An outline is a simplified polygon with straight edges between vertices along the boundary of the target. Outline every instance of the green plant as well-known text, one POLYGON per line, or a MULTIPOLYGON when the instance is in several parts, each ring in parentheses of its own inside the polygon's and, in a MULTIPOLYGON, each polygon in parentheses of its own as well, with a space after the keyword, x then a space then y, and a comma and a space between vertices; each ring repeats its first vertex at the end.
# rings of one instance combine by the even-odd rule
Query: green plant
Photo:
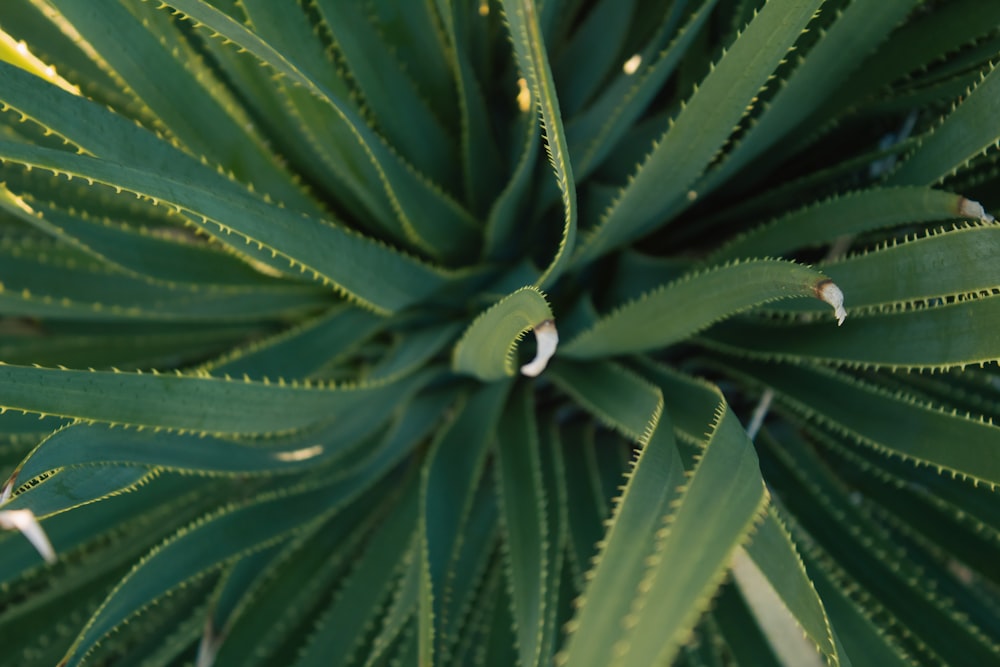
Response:
POLYGON ((974 0, 366 0, 5 0, 0 7, 0 226, 0 461, 11 473, 0 518, 45 545, 26 518, 37 517, 59 559, 47 565, 18 531, 0 534, 0 662, 21 665, 656 665, 991 665, 1000 647, 1000 427, 998 229, 987 211, 998 204, 1000 3, 974 0), (517 373, 534 352, 528 333, 548 347, 560 345, 517 373))

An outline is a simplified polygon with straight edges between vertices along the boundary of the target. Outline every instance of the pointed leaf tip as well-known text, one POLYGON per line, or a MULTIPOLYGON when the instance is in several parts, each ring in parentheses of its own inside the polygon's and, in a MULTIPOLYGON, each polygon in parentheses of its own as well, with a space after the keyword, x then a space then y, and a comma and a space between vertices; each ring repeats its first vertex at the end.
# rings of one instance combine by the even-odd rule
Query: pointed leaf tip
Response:
POLYGON ((0 511, 0 528, 19 530, 31 543, 47 563, 53 563, 57 560, 55 551, 44 530, 31 510, 21 509, 0 511))
POLYGON ((540 323, 533 328, 537 343, 536 355, 530 363, 521 366, 520 372, 524 375, 530 377, 537 377, 546 367, 548 362, 555 353, 559 341, 558 332, 553 320, 549 319, 540 323))
POLYGON ((815 288, 816 296, 823 301, 831 305, 834 309, 837 320, 838 326, 842 325, 847 315, 844 305, 844 295, 840 288, 831 280, 825 279, 816 284, 815 288))

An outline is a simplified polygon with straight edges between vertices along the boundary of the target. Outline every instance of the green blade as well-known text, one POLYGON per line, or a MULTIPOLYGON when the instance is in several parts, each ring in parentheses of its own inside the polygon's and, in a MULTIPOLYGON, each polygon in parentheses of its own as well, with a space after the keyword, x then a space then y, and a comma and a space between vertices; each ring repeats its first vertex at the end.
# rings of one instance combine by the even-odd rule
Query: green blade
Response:
POLYGON ((496 382, 482 387, 474 392, 461 408, 450 424, 440 431, 423 465, 422 473, 419 529, 421 533, 421 574, 418 631, 421 660, 428 665, 439 653, 437 646, 441 640, 438 624, 444 613, 448 568, 460 543, 461 535, 460 529, 473 504, 473 499, 484 467, 489 446, 495 432, 511 382, 496 382))
MULTIPOLYGON (((964 480, 951 479, 925 469, 914 476, 913 467, 901 461, 893 461, 870 451, 864 450, 811 425, 806 425, 809 440, 822 446, 824 453, 832 457, 843 477, 865 496, 867 508, 878 513, 880 521, 896 527, 894 537, 902 543, 911 543, 914 555, 931 552, 935 559, 953 558, 988 579, 997 580, 998 576, 993 565, 1000 557, 1000 532, 996 529, 1000 515, 992 494, 986 487, 974 487, 964 480)), ((934 573, 935 581, 941 581, 942 577, 934 573)))
POLYGON ((323 314, 273 336, 257 340, 242 348, 230 349, 227 353, 200 366, 199 370, 218 376, 226 375, 241 376, 245 374, 256 379, 283 377, 287 380, 313 378, 328 364, 345 356, 365 340, 382 329, 387 320, 365 310, 344 305, 338 305, 323 314))
POLYGON ((326 284, 373 310, 389 312, 403 308, 426 297, 446 282, 445 274, 373 240, 334 224, 277 207, 255 197, 217 190, 198 183, 178 182, 143 167, 133 168, 122 164, 68 153, 0 142, 0 159, 104 184, 144 197, 188 215, 192 222, 212 233, 227 236, 234 234, 245 243, 233 246, 254 244, 267 249, 272 256, 280 256, 285 269, 293 268, 326 284))
MULTIPOLYGON (((640 117, 663 87, 664 83, 675 71, 715 8, 717 0, 705 0, 674 36, 674 31, 687 12, 687 2, 676 2, 662 20, 655 35, 640 53, 642 63, 639 70, 630 75, 623 72, 582 112, 571 119, 567 125, 568 140, 577 175, 580 181, 600 166, 640 117)), ((617 10, 616 3, 606 2, 608 6, 617 10)))
MULTIPOLYGON (((751 532, 768 498, 760 473, 756 453, 744 430, 719 393, 713 399, 702 404, 703 412, 715 411, 708 423, 708 437, 703 436, 704 450, 683 487, 680 496, 664 517, 664 530, 658 533, 656 546, 634 604, 626 621, 631 626, 622 642, 627 648, 614 664, 621 665, 663 663, 669 661, 685 641, 725 575, 735 551, 751 532)), ((668 405, 674 392, 691 393, 703 387, 687 378, 663 370, 655 374, 662 384, 668 405)))
POLYGON ((328 459, 334 453, 356 444, 359 438, 345 431, 340 439, 315 445, 321 434, 314 433, 277 442, 269 446, 252 445, 204 435, 183 435, 160 432, 115 429, 102 425, 72 425, 58 430, 39 444, 15 471, 18 485, 63 467, 90 466, 92 470, 102 464, 117 464, 154 467, 176 471, 239 475, 292 473, 305 471, 328 459))
POLYGON ((766 578, 785 606, 807 637, 832 665, 850 665, 835 637, 822 601, 818 595, 799 555, 791 535, 781 522, 776 510, 771 506, 746 549, 747 553, 766 578))
MULTIPOLYGON (((324 19, 352 80, 388 142, 418 169, 439 183, 450 184, 457 180, 454 166, 453 143, 446 129, 433 114, 428 101, 423 98, 415 82, 408 75, 407 68, 399 61, 388 43, 360 5, 326 0, 316 0, 315 7, 324 19), (407 109, 405 114, 398 113, 400 109, 407 109)), ((271 21, 271 15, 284 13, 272 2, 253 2, 251 16, 259 22, 271 21)))
POLYGON ((416 534, 419 484, 413 483, 420 479, 415 476, 404 488, 399 499, 377 527, 363 554, 357 561, 357 566, 341 585, 339 595, 319 616, 315 623, 314 631, 304 647, 294 667, 317 667, 335 664, 348 664, 352 656, 356 657, 366 635, 366 625, 376 623, 375 613, 380 611, 379 602, 389 594, 401 561, 416 534))
POLYGON ((3 507, 3 511, 23 509, 29 510, 39 519, 45 519, 88 504, 132 492, 154 479, 158 473, 146 467, 108 464, 102 464, 99 468, 95 466, 83 466, 56 469, 39 482, 26 475, 23 481, 31 481, 33 485, 12 497, 3 507))
MULTIPOLYGON (((663 518, 684 482, 684 472, 669 420, 657 413, 646 413, 646 420, 654 420, 646 442, 634 460, 624 489, 616 499, 613 512, 604 538, 601 542, 574 617, 568 626, 570 633, 566 644, 556 659, 558 665, 606 666, 612 663, 615 647, 627 632, 625 620, 634 603, 663 518)), ((655 389, 647 385, 646 392, 655 389)))
POLYGON ((887 309, 883 312, 852 316, 850 323, 831 335, 830 328, 820 323, 761 324, 746 322, 730 322, 706 333, 702 339, 707 345, 738 354, 746 354, 755 358, 799 362, 805 360, 837 363, 855 367, 934 371, 987 363, 1000 359, 1000 343, 994 334, 1000 325, 1000 297, 993 296, 907 310, 887 309))
POLYGON ((323 86, 286 59, 283 55, 246 28, 201 0, 174 0, 168 5, 188 18, 198 27, 208 30, 213 37, 227 40, 250 53, 266 66, 291 83, 300 86, 328 106, 339 122, 344 124, 360 144, 378 173, 383 188, 410 239, 424 250, 434 255, 456 259, 466 255, 478 239, 478 232, 471 216, 399 156, 366 122, 356 111, 340 102, 323 86))
MULTIPOLYGON (((285 81, 275 81, 269 70, 262 68, 258 60, 218 40, 204 39, 200 42, 218 63, 233 86, 252 106, 255 113, 264 119, 277 148, 291 158, 300 174, 325 192, 325 196, 340 202, 358 224, 369 230, 376 230, 396 243, 407 243, 406 235, 389 202, 384 197, 377 170, 348 127, 328 122, 329 107, 306 90, 285 81)), ((244 4, 227 8, 233 17, 249 23, 259 37, 281 51, 321 83, 344 104, 357 110, 356 100, 350 100, 349 83, 338 78, 332 55, 316 37, 310 18, 305 12, 291 11, 269 13, 265 20, 255 21, 246 17, 240 8, 256 9, 256 2, 253 7, 244 4)), ((259 3, 270 12, 274 10, 269 3, 259 3)))
POLYGON ((340 480, 265 496, 241 507, 230 507, 186 530, 156 548, 120 582, 76 638, 72 647, 60 664, 66 667, 82 664, 88 654, 104 636, 135 613, 175 587, 204 573, 218 568, 228 561, 267 546, 301 525, 333 514, 373 483, 385 470, 373 468, 340 480))
POLYGON ((320 287, 288 282, 246 286, 220 287, 178 283, 174 284, 155 283, 111 270, 90 268, 75 262, 58 263, 39 257, 25 257, 12 248, 10 252, 0 251, 0 312, 10 316, 45 316, 51 319, 61 319, 105 321, 146 320, 165 322, 243 322, 300 313, 327 305, 332 301, 330 293, 320 287))
POLYGON ((526 111, 516 125, 520 131, 521 146, 510 180, 493 202, 487 219, 483 255, 491 259, 513 255, 521 252, 522 245, 518 243, 516 231, 523 217, 527 215, 531 190, 536 171, 537 157, 541 140, 533 116, 528 120, 526 111))
POLYGON ((575 427, 571 429, 565 429, 560 435, 562 450, 560 458, 564 461, 565 473, 564 483, 567 507, 573 509, 567 512, 568 548, 567 568, 571 568, 575 589, 582 590, 584 586, 584 576, 596 551, 604 531, 604 522, 610 513, 609 499, 615 492, 606 492, 602 487, 598 469, 596 444, 592 428, 575 427))
MULTIPOLYGON (((125 116, 113 113, 100 104, 44 83, 37 78, 5 62, 0 62, 0 72, 6 84, 0 94, 0 100, 44 129, 62 138, 68 145, 91 155, 127 164, 142 164, 180 180, 197 180, 211 183, 223 189, 246 193, 248 187, 207 166, 191 155, 125 116)), ((307 213, 316 214, 322 210, 309 200, 297 201, 307 213)))
POLYGON ((873 620, 867 611, 851 598, 847 591, 833 583, 828 573, 818 566, 809 567, 811 576, 831 619, 839 630, 846 652, 856 657, 856 663, 861 664, 860 658, 870 660, 872 664, 884 665, 888 667, 911 667, 914 663, 887 635, 873 620))
POLYGON ((195 155, 207 155, 214 162, 239 173, 239 177, 299 210, 315 213, 317 209, 278 161, 245 113, 190 47, 184 35, 166 14, 143 2, 131 8, 122 3, 112 3, 98 12, 71 0, 53 0, 47 4, 54 9, 58 18, 68 22, 92 55, 142 103, 149 108, 157 119, 157 129, 174 136, 195 155), (157 71, 157 77, 149 77, 149 71, 157 71))
POLYGON ((380 359, 367 377, 369 381, 386 381, 418 371, 428 363, 451 343, 462 328, 462 324, 451 322, 406 332, 392 348, 380 359))
POLYGON ((567 555, 569 548, 568 518, 570 513, 566 488, 566 469, 556 423, 554 419, 540 433, 540 461, 545 501, 545 524, 547 528, 547 548, 545 554, 545 598, 542 602, 543 614, 539 625, 540 649, 539 665, 551 665, 562 635, 561 623, 563 618, 568 618, 568 610, 563 606, 570 595, 576 596, 577 590, 567 563, 567 555))
POLYGON ((576 189, 560 110, 535 0, 501 0, 509 26, 519 69, 527 80, 533 104, 537 105, 540 120, 545 136, 548 155, 561 194, 564 222, 559 244, 555 257, 535 283, 536 287, 544 287, 555 281, 565 270, 575 249, 577 228, 577 212, 576 189))
POLYGON ((419 386, 428 380, 422 373, 392 384, 351 386, 318 385, 262 381, 240 381, 214 377, 67 370, 0 365, 0 407, 45 415, 68 417, 87 421, 207 433, 254 434, 296 430, 338 417, 345 418, 367 403, 378 406, 383 397, 419 386))
POLYGON ((859 68, 864 61, 896 26, 919 4, 919 0, 858 0, 845 7, 831 26, 821 34, 819 42, 808 51, 791 74, 784 79, 781 87, 721 164, 702 179, 694 188, 700 195, 719 188, 736 173, 752 164, 796 130, 859 68))
MULTIPOLYGON (((120 564, 125 564, 139 557, 154 543, 219 503, 222 495, 219 484, 201 479, 165 475, 151 477, 129 494, 113 495, 98 503, 88 503, 69 513, 60 513, 44 520, 43 525, 56 551, 65 558, 89 554, 95 541, 128 536, 122 546, 131 552, 120 564)), ((0 551, 0 577, 6 590, 18 590, 11 585, 20 577, 38 570, 41 559, 34 547, 20 535, 5 531, 0 537, 3 547, 0 551)), ((99 559, 102 549, 96 549, 99 559)))
POLYGON ((0 207, 46 232, 102 261, 104 265, 147 280, 175 283, 190 283, 202 286, 235 286, 279 284, 277 280, 256 270, 236 257, 206 244, 176 240, 125 225, 109 218, 95 219, 78 212, 74 215, 53 206, 20 197, 0 186, 0 207))
POLYGON ((588 363, 560 361, 552 367, 551 379, 558 387, 608 427, 616 430, 627 438, 637 442, 645 442, 655 430, 664 405, 660 390, 628 370, 612 362, 588 363))
POLYGON ((596 227, 590 230, 574 259, 575 264, 587 263, 637 238, 663 222, 662 217, 677 200, 689 196, 688 189, 724 143, 745 112, 745 108, 769 78, 821 4, 823 0, 773 0, 765 5, 700 84, 666 133, 619 193, 596 227))
POLYGON ((546 505, 554 499, 547 499, 543 485, 537 426, 534 415, 533 392, 525 388, 513 395, 500 422, 495 452, 498 461, 497 492, 504 535, 505 568, 511 600, 520 664, 530 666, 543 664, 540 628, 544 627, 549 594, 547 572, 552 565, 548 560, 551 536, 546 514, 546 505))
POLYGON ((440 615, 435 617, 435 632, 437 636, 438 660, 441 665, 458 659, 455 653, 461 651, 460 642, 463 634, 467 633, 475 615, 476 596, 480 586, 485 584, 490 576, 491 568, 503 564, 497 555, 500 538, 500 520, 494 476, 488 468, 483 474, 457 536, 450 563, 446 569, 445 593, 440 615))
MULTIPOLYGON (((436 7, 450 44, 446 51, 454 83, 457 89, 461 128, 461 163, 466 197, 473 211, 483 211, 496 196, 496 188, 502 177, 500 151, 491 124, 487 99, 472 62, 474 47, 472 31, 467 29, 468 21, 477 19, 472 14, 472 4, 458 0, 437 0, 436 7)), ((537 131, 531 126, 532 143, 537 143, 537 131)), ((407 3, 407 6, 416 6, 421 3, 407 3)))
POLYGON ((879 451, 945 469, 969 478, 995 484, 1000 482, 1000 428, 986 421, 940 409, 902 393, 893 393, 855 379, 843 373, 824 368, 760 363, 733 359, 725 367, 756 384, 761 383, 773 389, 781 400, 799 413, 829 425, 837 431, 879 451))
POLYGON ((244 611, 247 602, 263 585, 263 575, 274 570, 283 556, 293 549, 298 539, 279 542, 271 546, 243 557, 233 563, 221 576, 221 580, 213 592, 210 611, 205 622, 204 634, 199 651, 203 651, 202 646, 212 643, 220 631, 224 632, 244 611))
POLYGON ((803 266, 778 260, 752 260, 728 265, 684 276, 620 307, 561 347, 560 353, 567 357, 587 359, 658 349, 682 340, 720 320, 758 305, 783 298, 812 296, 823 299, 822 288, 830 282, 822 274, 803 266))
POLYGON ((748 257, 784 255, 798 249, 814 247, 832 242, 841 237, 904 224, 970 217, 965 198, 955 194, 923 187, 893 187, 869 189, 832 198, 795 211, 738 236, 710 255, 710 261, 716 262, 748 257))
POLYGON ((1000 73, 996 67, 991 67, 990 71, 964 98, 952 112, 945 117, 941 124, 921 137, 916 150, 889 176, 888 183, 899 185, 930 185, 938 182, 968 164, 971 159, 993 146, 1000 136, 993 119, 996 108, 1000 105, 1000 73))
MULTIPOLYGON (((919 657, 937 660, 950 665, 988 663, 996 648, 974 619, 981 614, 962 614, 964 605, 950 594, 946 581, 952 577, 946 569, 928 571, 921 565, 920 549, 902 549, 905 543, 895 539, 867 508, 864 499, 859 503, 852 497, 853 491, 818 455, 815 449, 789 429, 774 430, 775 438, 766 431, 761 432, 760 443, 769 451, 775 487, 788 499, 787 507, 795 509, 795 516, 810 536, 808 542, 826 564, 835 564, 841 584, 851 588, 859 587, 870 594, 858 597, 863 606, 883 607, 882 618, 887 630, 913 649, 919 657)), ((989 624, 996 625, 994 612, 985 616, 989 624)), ((967 590, 967 586, 960 584, 954 590, 967 590)))
MULTIPOLYGON (((990 260, 1000 248, 1000 226, 980 224, 960 226, 928 232, 926 236, 886 244, 877 248, 824 264, 822 268, 850 298, 850 307, 877 312, 889 309, 869 307, 892 306, 940 305, 951 301, 957 296, 980 294, 1000 283, 1000 269, 990 260)), ((776 305, 776 309, 799 312, 817 310, 809 300, 776 305)))
MULTIPOLYGON (((165 323, 155 321, 149 329, 130 332, 120 331, 109 334, 78 332, 60 332, 56 321, 48 321, 49 333, 43 337, 31 332, 0 336, 0 358, 12 364, 22 365, 37 364, 49 367, 94 368, 105 369, 113 367, 125 370, 160 368, 176 364, 186 365, 230 348, 258 332, 259 328, 249 324, 199 326, 184 322, 177 329, 155 330, 165 323)), ((98 327, 107 327, 107 322, 95 321, 98 327)), ((119 321, 115 326, 120 327, 125 322, 119 321)))
MULTIPOLYGON (((36 74, 47 65, 54 68, 57 75, 66 79, 76 86, 82 94, 112 109, 129 109, 144 122, 152 122, 150 114, 136 108, 136 104, 106 70, 102 70, 101 65, 88 57, 85 45, 62 32, 57 25, 44 15, 44 10, 30 0, 10 0, 5 6, 5 16, 3 30, 16 39, 31 45, 30 52, 39 58, 42 63, 32 63, 27 70, 36 74)), ((23 54, 6 53, 2 60, 22 66, 23 54)), ((13 44, 7 44, 3 50, 17 51, 13 44)), ((48 72, 44 72, 45 78, 49 79, 48 72)))
POLYGON ((766 498, 752 446, 717 390, 667 369, 649 368, 646 372, 663 392, 668 405, 679 399, 696 407, 683 413, 684 421, 692 423, 693 437, 702 443, 703 452, 686 483, 681 461, 666 422, 660 425, 642 450, 616 511, 584 596, 583 606, 570 626, 571 634, 559 665, 660 664, 669 662, 689 635, 699 615, 727 569, 729 559, 749 531, 766 498), (626 527, 642 527, 634 536, 616 533, 626 527), (657 453, 668 460, 647 459, 657 453), (645 498, 633 494, 654 494, 645 498))
POLYGON ((416 654, 416 638, 410 621, 418 604, 421 579, 421 562, 418 536, 414 536, 404 556, 402 564, 402 572, 393 592, 388 608, 382 619, 381 628, 370 644, 365 667, 371 667, 382 663, 376 662, 382 657, 406 630, 410 638, 404 640, 413 645, 409 648, 416 654))
POLYGON ((615 61, 624 47, 637 2, 633 0, 602 0, 590 8, 580 26, 575 30, 553 64, 554 78, 558 83, 567 115, 572 117, 595 92, 614 67, 621 64, 615 61))

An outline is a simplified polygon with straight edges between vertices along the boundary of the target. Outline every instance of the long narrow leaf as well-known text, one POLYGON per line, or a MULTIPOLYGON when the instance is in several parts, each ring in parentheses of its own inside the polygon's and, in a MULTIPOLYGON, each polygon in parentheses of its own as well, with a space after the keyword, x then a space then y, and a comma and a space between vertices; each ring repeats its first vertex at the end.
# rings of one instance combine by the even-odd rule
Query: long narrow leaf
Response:
POLYGON ((460 528, 472 505, 472 498, 485 463, 485 458, 511 382, 497 382, 483 387, 473 394, 450 423, 439 435, 423 467, 422 474, 419 529, 421 533, 421 575, 418 618, 419 651, 423 662, 430 664, 438 653, 436 646, 440 639, 437 635, 436 619, 442 619, 448 567, 458 543, 460 528))
POLYGON ((968 94, 934 131, 922 138, 916 150, 889 178, 889 183, 902 185, 915 184, 934 184, 963 166, 973 157, 993 146, 1000 136, 994 125, 987 120, 1000 103, 1000 72, 994 67, 968 94))
POLYGON ((892 226, 966 217, 985 219, 985 214, 977 204, 969 201, 959 195, 923 187, 898 187, 865 190, 834 198, 800 209, 743 234, 720 247, 712 256, 712 261, 722 261, 746 257, 783 255, 792 251, 832 242, 843 236, 855 235, 892 226))
POLYGON ((573 358, 596 358, 629 352, 640 352, 668 346, 720 320, 763 303, 783 298, 812 296, 826 301, 838 309, 837 316, 841 316, 842 303, 831 303, 831 297, 823 291, 831 282, 816 271, 799 265, 773 260, 752 260, 747 262, 731 264, 701 273, 682 277, 620 307, 571 340, 561 348, 560 353, 573 358))
POLYGON ((541 123, 545 133, 546 147, 561 195, 564 216, 563 227, 557 251, 554 258, 536 282, 536 286, 544 287, 557 279, 566 268, 575 249, 578 218, 575 183, 555 87, 543 37, 535 0, 502 0, 505 15, 509 23, 519 67, 528 81, 533 103, 537 105, 541 123))
POLYGON ((190 19, 196 26, 206 28, 216 37, 229 41, 250 53, 291 83, 302 87, 327 105, 356 138, 377 170, 385 192, 409 237, 426 251, 453 257, 468 251, 468 245, 476 239, 474 224, 467 212, 445 196, 410 166, 403 162, 354 110, 341 104, 321 85, 304 73, 272 47, 246 28, 201 0, 175 0, 167 4, 190 19))
POLYGON ((917 462, 932 464, 969 478, 995 484, 1000 483, 1000 457, 996 456, 1000 435, 1000 428, 988 422, 937 408, 903 394, 898 395, 854 379, 844 373, 816 367, 811 368, 733 360, 729 368, 741 373, 750 373, 771 388, 797 412, 821 422, 884 453, 898 455, 917 462), (946 448, 940 447, 941 442, 952 443, 946 448))
POLYGON ((0 407, 47 415, 60 416, 95 422, 202 432, 250 434, 296 430, 339 416, 346 416, 377 396, 420 385, 427 377, 416 376, 397 384, 347 387, 243 381, 209 377, 68 370, 0 365, 0 407))
POLYGON ((810 580, 792 539, 772 505, 745 551, 759 569, 808 638, 833 665, 851 665, 850 661, 839 646, 822 602, 810 580))
POLYGON ((200 184, 172 180, 147 169, 63 152, 2 142, 0 146, 0 159, 126 190, 187 214, 196 223, 215 234, 234 234, 246 244, 265 246, 272 255, 280 255, 286 266, 312 276, 377 311, 388 312, 402 308, 426 297, 445 283, 445 275, 376 241, 352 232, 338 225, 293 213, 247 195, 240 197, 233 193, 221 193, 200 184))
POLYGON ((501 422, 496 449, 498 462, 497 491, 505 535, 506 568, 510 590, 520 665, 542 665, 542 631, 547 613, 546 603, 549 598, 547 572, 552 565, 548 562, 551 536, 547 520, 546 505, 553 500, 547 499, 543 485, 537 427, 532 411, 533 393, 524 389, 513 396, 501 422))
POLYGON ((670 421, 661 415, 647 414, 646 420, 654 420, 647 440, 634 461, 625 488, 617 499, 607 532, 601 543, 575 616, 568 626, 570 633, 568 643, 555 661, 561 665, 591 665, 605 667, 613 662, 615 648, 630 630, 626 620, 644 575, 644 567, 652 553, 657 532, 662 526, 663 518, 684 482, 683 466, 675 444, 670 421))
POLYGON ((384 471, 374 468, 336 482, 262 498, 246 506, 228 509, 193 529, 181 533, 149 554, 115 589, 78 636, 73 646, 60 664, 69 667, 81 664, 95 644, 107 633, 134 613, 174 587, 232 559, 268 545, 294 527, 288 520, 290 516, 299 524, 331 515, 374 482, 384 471), (156 572, 158 576, 138 576, 148 572, 156 572))
MULTIPOLYGON (((640 594, 626 620, 629 628, 622 645, 627 648, 614 664, 622 665, 670 661, 685 640, 722 579, 737 546, 746 539, 769 497, 761 478, 756 454, 742 426, 718 393, 711 402, 702 387, 704 410, 714 410, 701 457, 697 462, 678 499, 664 519, 664 528, 657 536, 657 544, 639 590, 640 594)), ((677 391, 692 393, 700 387, 683 376, 661 371, 654 374, 661 380, 667 401, 677 391)))
POLYGON ((688 196, 688 189, 723 144, 744 113, 746 105, 766 82, 820 5, 823 0, 775 0, 765 5, 701 84, 666 133, 639 167, 595 228, 589 231, 574 260, 578 264, 588 262, 642 235, 661 222, 660 218, 676 199, 688 196), (723 101, 742 100, 741 105, 723 101))

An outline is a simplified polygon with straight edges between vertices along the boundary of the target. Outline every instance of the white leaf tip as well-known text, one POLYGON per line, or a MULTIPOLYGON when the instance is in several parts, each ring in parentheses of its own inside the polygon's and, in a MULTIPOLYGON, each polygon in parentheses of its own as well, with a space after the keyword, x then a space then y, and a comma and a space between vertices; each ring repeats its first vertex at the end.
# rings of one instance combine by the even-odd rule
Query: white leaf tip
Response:
POLYGON ((520 368, 520 372, 527 377, 536 377, 542 373, 555 352, 559 341, 558 332, 553 320, 545 320, 532 328, 536 338, 537 347, 534 359, 520 368))
POLYGON ((960 214, 965 217, 978 219, 985 222, 994 222, 995 218, 985 210, 981 203, 964 197, 960 198, 959 210, 960 214))
POLYGON ((841 326, 847 317, 847 313, 844 307, 844 294, 832 280, 826 279, 819 282, 815 287, 816 296, 833 307, 838 326, 841 326))
POLYGON ((27 509, 9 510, 0 511, 0 527, 19 530, 35 548, 45 561, 51 564, 57 561, 55 552, 46 534, 32 511, 27 509))

